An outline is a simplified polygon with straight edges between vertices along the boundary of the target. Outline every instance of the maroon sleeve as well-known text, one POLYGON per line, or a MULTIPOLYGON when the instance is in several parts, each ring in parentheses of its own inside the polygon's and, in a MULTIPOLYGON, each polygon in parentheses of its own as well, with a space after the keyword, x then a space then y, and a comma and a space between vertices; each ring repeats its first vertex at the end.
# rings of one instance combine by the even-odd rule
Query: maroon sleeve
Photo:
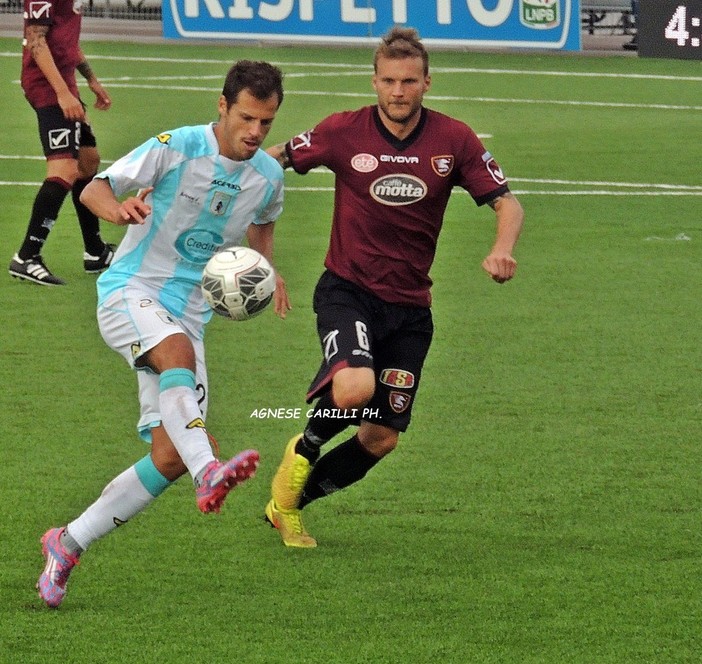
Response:
POLYGON ((301 174, 305 174, 313 168, 324 165, 334 170, 333 165, 334 160, 333 143, 331 138, 334 134, 334 128, 337 123, 337 115, 332 115, 323 120, 313 129, 293 137, 286 145, 286 150, 294 170, 301 174))
POLYGON ((478 205, 482 205, 509 191, 508 182, 501 168, 497 163, 492 155, 484 146, 476 134, 466 125, 461 153, 464 157, 461 162, 457 174, 457 184, 467 190, 478 205))

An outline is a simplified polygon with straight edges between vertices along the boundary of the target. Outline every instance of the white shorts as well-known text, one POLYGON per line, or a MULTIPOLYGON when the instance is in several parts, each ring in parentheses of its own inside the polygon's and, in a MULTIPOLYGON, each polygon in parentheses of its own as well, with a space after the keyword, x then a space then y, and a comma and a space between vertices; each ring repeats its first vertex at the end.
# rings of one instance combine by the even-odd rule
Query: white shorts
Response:
POLYGON ((140 417, 137 427, 140 435, 146 442, 151 442, 151 429, 159 425, 161 421, 159 402, 159 376, 147 367, 136 366, 136 361, 170 335, 184 332, 193 344, 196 360, 196 386, 200 410, 204 420, 207 414, 208 398, 208 383, 202 330, 191 329, 184 320, 177 319, 164 308, 153 295, 141 288, 127 287, 112 293, 103 304, 98 306, 97 317, 100 332, 107 345, 121 355, 137 373, 140 408, 140 417))

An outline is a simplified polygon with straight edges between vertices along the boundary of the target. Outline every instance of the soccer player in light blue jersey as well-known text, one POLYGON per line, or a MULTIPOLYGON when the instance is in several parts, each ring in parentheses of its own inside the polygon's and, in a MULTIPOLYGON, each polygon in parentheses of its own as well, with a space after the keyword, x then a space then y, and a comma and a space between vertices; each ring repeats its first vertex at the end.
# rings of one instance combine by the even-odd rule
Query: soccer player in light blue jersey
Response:
MULTIPOLYGON (((203 268, 213 254, 226 246, 241 245, 244 239, 272 263, 274 225, 283 208, 283 169, 261 147, 283 99, 282 72, 266 62, 238 61, 229 71, 218 103, 219 121, 208 125, 184 127, 159 134, 114 163, 86 187, 80 200, 100 218, 129 227, 109 269, 98 280, 98 324, 105 342, 137 370, 141 415, 137 426, 142 437, 151 443, 151 452, 110 482, 97 500, 67 526, 49 529, 41 539, 46 565, 36 587, 47 606, 56 607, 64 600, 67 578, 83 552, 96 540, 142 511, 172 483, 188 471, 195 483, 197 507, 204 513, 218 512, 231 489, 254 475, 259 459, 257 451, 248 449, 223 463, 216 458, 217 446, 205 427, 209 393, 203 343, 204 326, 213 314, 201 295, 200 284, 203 268)), ((273 306, 282 319, 290 307, 283 279, 277 274, 273 306)))

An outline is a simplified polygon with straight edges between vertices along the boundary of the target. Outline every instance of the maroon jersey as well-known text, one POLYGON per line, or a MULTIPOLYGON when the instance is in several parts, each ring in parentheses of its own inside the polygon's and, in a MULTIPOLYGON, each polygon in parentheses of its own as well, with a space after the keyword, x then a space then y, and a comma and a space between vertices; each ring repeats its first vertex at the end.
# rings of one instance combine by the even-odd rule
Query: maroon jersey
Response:
MULTIPOLYGON (((76 67, 79 63, 79 38, 81 26, 81 18, 82 0, 24 0, 24 25, 39 25, 50 26, 46 40, 58 70, 74 96, 79 97, 75 74, 76 67)), ((58 104, 57 96, 26 47, 23 52, 21 85, 29 102, 35 109, 58 104)))
POLYGON ((286 147, 293 169, 303 174, 320 165, 326 166, 336 174, 334 209, 330 245, 324 264, 328 269, 388 302, 413 306, 429 306, 431 281, 429 274, 449 197, 454 186, 462 186, 479 206, 508 191, 507 183, 499 167, 473 131, 465 124, 440 113, 423 108, 419 124, 409 137, 400 141, 383 126, 376 105, 357 110, 334 114, 323 120, 311 131, 293 138, 286 147))

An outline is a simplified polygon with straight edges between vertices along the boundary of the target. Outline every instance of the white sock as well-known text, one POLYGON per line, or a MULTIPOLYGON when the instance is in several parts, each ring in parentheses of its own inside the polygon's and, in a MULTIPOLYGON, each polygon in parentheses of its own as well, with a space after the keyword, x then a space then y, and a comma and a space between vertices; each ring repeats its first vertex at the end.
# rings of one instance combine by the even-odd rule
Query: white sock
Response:
POLYGON ((195 479, 207 465, 215 459, 198 404, 195 389, 195 376, 191 371, 184 369, 169 369, 160 374, 160 390, 159 401, 162 423, 167 433, 192 477, 195 479))
POLYGON ((111 481, 104 489, 100 497, 76 519, 68 524, 67 529, 71 536, 84 551, 93 542, 123 524, 147 507, 156 498, 146 488, 138 476, 135 466, 132 466, 111 481))

